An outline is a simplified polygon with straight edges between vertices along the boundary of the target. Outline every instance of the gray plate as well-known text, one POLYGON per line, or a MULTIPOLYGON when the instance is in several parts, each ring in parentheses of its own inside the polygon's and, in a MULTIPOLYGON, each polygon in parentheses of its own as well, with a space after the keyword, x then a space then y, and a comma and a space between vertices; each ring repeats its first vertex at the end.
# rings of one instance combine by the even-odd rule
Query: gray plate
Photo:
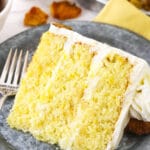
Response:
POLYGON ((104 4, 99 2, 96 0, 76 0, 81 6, 87 9, 91 10, 95 12, 99 12, 104 6, 104 4))
MULTIPOLYGON (((72 26, 74 30, 84 35, 109 44, 116 47, 123 49, 133 54, 143 58, 150 63, 150 42, 142 37, 135 34, 126 30, 105 24, 94 23, 88 22, 65 22, 66 25, 72 26)), ((51 145, 35 140, 29 133, 25 133, 9 128, 6 122, 6 118, 13 103, 14 97, 10 97, 6 102, 3 108, 0 112, 0 150, 8 150, 12 149, 19 150, 53 150, 58 147, 55 145, 51 145)), ((36 48, 40 38, 41 34, 50 28, 48 24, 43 26, 37 27, 21 33, 9 39, 0 45, 0 73, 3 66, 10 48, 16 49, 30 50, 30 57, 36 48)), ((119 146, 118 150, 150 150, 150 135, 146 136, 137 136, 130 134, 124 134, 122 141, 119 146)))
MULTIPOLYGON (((98 13, 105 5, 109 0, 76 0, 81 6, 85 8, 93 11, 98 13)), ((140 10, 143 11, 146 15, 150 16, 150 11, 149 11, 142 9, 140 10)))

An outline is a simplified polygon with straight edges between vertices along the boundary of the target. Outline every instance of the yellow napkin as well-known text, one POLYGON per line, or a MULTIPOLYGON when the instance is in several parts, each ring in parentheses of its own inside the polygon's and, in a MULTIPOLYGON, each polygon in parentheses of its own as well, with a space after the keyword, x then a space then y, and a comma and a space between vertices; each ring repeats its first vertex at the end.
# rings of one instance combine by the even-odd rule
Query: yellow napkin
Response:
POLYGON ((119 26, 130 30, 136 33, 141 35, 150 40, 150 17, 147 16, 142 12, 134 6, 131 4, 126 0, 109 0, 109 1, 99 14, 98 14, 94 20, 94 21, 106 23, 119 26))

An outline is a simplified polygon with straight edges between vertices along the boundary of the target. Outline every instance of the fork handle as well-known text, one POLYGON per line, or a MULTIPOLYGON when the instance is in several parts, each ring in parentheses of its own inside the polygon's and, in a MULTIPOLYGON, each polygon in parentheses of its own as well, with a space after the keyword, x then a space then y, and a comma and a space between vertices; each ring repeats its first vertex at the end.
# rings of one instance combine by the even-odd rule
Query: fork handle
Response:
POLYGON ((3 95, 0 99, 0 110, 1 110, 4 103, 7 97, 7 95, 3 95))

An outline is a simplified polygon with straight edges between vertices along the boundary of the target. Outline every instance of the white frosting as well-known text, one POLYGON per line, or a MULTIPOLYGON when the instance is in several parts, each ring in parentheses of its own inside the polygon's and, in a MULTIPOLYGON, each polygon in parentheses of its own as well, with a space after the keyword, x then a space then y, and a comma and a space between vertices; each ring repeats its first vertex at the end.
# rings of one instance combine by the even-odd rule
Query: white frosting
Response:
POLYGON ((131 106, 130 113, 133 118, 136 118, 140 120, 149 121, 150 123, 150 69, 148 65, 146 64, 145 64, 142 69, 141 74, 141 78, 139 83, 137 87, 135 92, 135 96, 133 100, 133 102, 131 106))
POLYGON ((55 26, 56 25, 51 24, 49 31, 52 33, 62 35, 68 37, 68 41, 67 41, 65 45, 68 44, 66 45, 70 45, 70 41, 71 41, 72 44, 72 41, 70 40, 69 39, 73 39, 74 42, 81 42, 82 40, 82 43, 85 43, 93 46, 94 47, 90 50, 94 51, 104 46, 105 45, 95 40, 82 36, 82 35, 71 30, 68 30, 64 28, 60 28, 55 26))
MULTIPOLYGON (((98 62, 109 53, 117 53, 122 56, 127 58, 132 65, 133 65, 133 69, 130 75, 130 83, 126 91, 122 109, 121 113, 118 120, 116 124, 115 130, 113 134, 112 141, 110 141, 107 147, 107 150, 115 149, 118 145, 122 137, 125 128, 131 116, 135 118, 147 121, 150 121, 150 69, 147 63, 143 60, 139 58, 121 50, 102 43, 98 42, 94 40, 83 36, 73 31, 62 28, 59 28, 53 25, 51 25, 50 30, 50 32, 57 34, 66 36, 68 39, 65 45, 67 52, 69 52, 69 50, 72 44, 76 42, 81 42, 87 44, 91 46, 91 51, 93 52, 97 52, 97 55, 95 55, 93 61, 92 59, 92 64, 95 69, 95 71, 98 66, 99 68, 98 62), (143 83, 142 85, 140 84, 143 79, 143 83), (142 89, 142 92, 138 92, 136 91, 141 91, 142 89)), ((85 90, 84 97, 86 97, 86 99, 90 98, 91 93, 93 88, 95 87, 97 82, 99 79, 99 77, 97 77, 92 80, 89 81, 89 86, 90 87, 85 90)))
MULTIPOLYGON (((89 74, 91 74, 91 72, 95 72, 94 73, 99 70, 100 66, 101 68, 103 57, 104 59, 109 52, 110 52, 110 48, 109 50, 106 45, 104 45, 100 48, 104 50, 102 51, 98 51, 97 49, 97 56, 96 54, 92 60, 91 66, 91 70, 90 70, 89 74)), ((83 99, 88 100, 90 100, 92 95, 93 91, 97 85, 99 80, 100 80, 100 76, 96 76, 93 78, 87 80, 89 80, 88 82, 88 86, 86 90, 85 89, 83 99)), ((95 49, 96 51, 95 47, 94 49, 92 48, 93 51, 95 49)))

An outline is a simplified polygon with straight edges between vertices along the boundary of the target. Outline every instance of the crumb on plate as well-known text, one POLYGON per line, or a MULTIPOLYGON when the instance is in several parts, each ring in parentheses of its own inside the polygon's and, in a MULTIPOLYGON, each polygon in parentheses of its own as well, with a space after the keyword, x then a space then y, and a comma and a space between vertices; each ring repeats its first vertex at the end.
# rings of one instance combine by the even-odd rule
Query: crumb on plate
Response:
POLYGON ((79 16, 81 13, 81 8, 77 7, 76 4, 73 4, 67 1, 61 1, 59 2, 54 2, 50 5, 50 9, 51 15, 55 18, 62 20, 75 18, 79 16))
POLYGON ((48 18, 48 14, 47 14, 42 10, 38 7, 34 7, 36 6, 32 7, 25 15, 24 20, 24 25, 29 26, 36 26, 41 25, 46 23, 48 18))

